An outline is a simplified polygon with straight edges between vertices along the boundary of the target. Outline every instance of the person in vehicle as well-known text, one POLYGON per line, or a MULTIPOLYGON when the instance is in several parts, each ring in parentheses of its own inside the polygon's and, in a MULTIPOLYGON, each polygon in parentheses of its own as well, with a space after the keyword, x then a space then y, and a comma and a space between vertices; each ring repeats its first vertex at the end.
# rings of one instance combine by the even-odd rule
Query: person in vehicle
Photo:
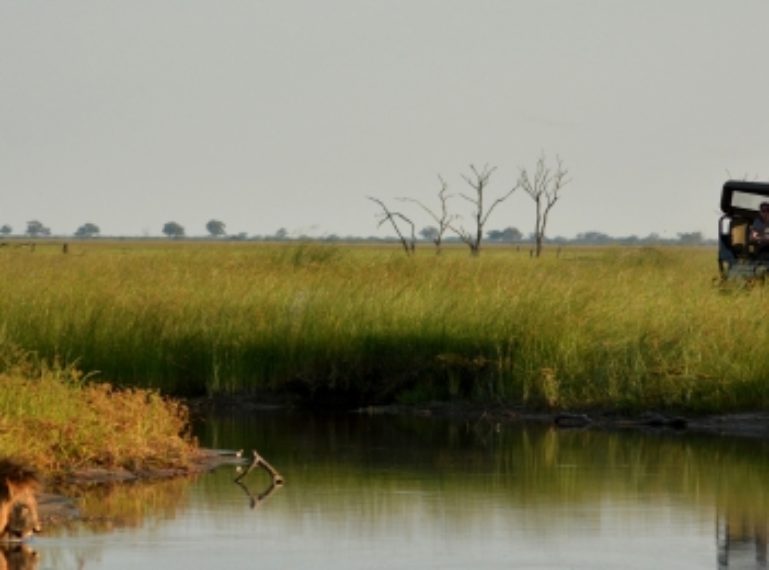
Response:
POLYGON ((757 245, 757 252, 760 257, 769 257, 769 202, 761 202, 759 209, 759 216, 753 222, 750 229, 750 238, 751 242, 757 245))
POLYGON ((756 241, 765 241, 769 239, 769 202, 761 202, 759 210, 759 216, 755 218, 751 226, 751 233, 750 231, 751 240, 756 241))

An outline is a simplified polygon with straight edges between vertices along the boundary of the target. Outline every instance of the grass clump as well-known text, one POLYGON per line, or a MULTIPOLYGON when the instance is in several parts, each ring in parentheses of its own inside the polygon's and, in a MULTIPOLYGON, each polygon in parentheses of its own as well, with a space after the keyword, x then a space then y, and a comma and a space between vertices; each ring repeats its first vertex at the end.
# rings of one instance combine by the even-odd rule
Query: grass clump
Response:
POLYGON ((193 457, 195 446, 191 439, 184 435, 187 428, 187 411, 180 404, 162 397, 156 391, 145 389, 115 389, 108 384, 90 382, 74 367, 47 364, 19 350, 0 345, 0 456, 14 457, 35 466, 42 472, 52 474, 92 467, 138 469, 187 466, 193 457))

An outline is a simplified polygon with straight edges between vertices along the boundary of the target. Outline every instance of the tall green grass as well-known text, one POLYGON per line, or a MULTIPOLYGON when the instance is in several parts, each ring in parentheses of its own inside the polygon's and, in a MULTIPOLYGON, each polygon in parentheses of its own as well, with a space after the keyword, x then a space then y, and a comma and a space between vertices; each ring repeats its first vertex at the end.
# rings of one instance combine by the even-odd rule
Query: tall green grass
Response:
POLYGON ((763 408, 769 405, 769 325, 762 316, 769 291, 760 287, 728 294, 712 284, 716 273, 715 253, 709 249, 641 248, 569 249, 537 259, 508 248, 488 249, 477 259, 458 249, 437 257, 426 249, 412 259, 390 248, 308 244, 296 246, 259 244, 119 243, 74 245, 65 256, 58 247, 0 250, 0 332, 5 339, 49 358, 56 357, 118 383, 157 388, 169 394, 193 395, 240 391, 290 393, 321 404, 468 399, 547 407, 676 408, 701 411, 763 408))

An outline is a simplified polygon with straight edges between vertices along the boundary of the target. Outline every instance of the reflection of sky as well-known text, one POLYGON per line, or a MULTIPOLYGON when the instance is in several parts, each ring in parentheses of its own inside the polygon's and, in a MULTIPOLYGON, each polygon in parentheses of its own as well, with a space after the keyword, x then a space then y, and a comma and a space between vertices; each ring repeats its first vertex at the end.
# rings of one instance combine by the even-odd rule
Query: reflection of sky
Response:
POLYGON ((383 503, 398 502, 397 514, 373 520, 361 515, 356 496, 340 490, 326 492, 307 512, 292 506, 292 490, 287 486, 253 512, 235 488, 222 487, 217 508, 194 500, 183 517, 165 523, 152 530, 144 528, 74 539, 74 544, 56 539, 39 539, 37 545, 46 567, 47 551, 90 546, 100 554, 94 559, 87 558, 85 568, 328 568, 332 569, 391 568, 711 568, 716 558, 713 513, 693 513, 667 500, 654 503, 627 501, 609 502, 572 508, 567 505, 521 508, 504 502, 504 497, 487 496, 487 500, 467 505, 471 509, 482 509, 487 513, 469 528, 454 523, 463 513, 440 508, 444 497, 439 493, 406 493, 379 497, 383 503))
MULTIPOLYGON (((323 569, 398 568, 706 568, 717 565, 717 530, 731 525, 731 550, 752 561, 755 552, 754 533, 766 519, 765 485, 769 472, 762 462, 761 443, 690 437, 658 437, 634 433, 560 432, 539 427, 523 429, 512 426, 491 431, 435 421, 403 421, 392 418, 362 418, 327 421, 297 416, 289 419, 274 417, 215 425, 217 447, 240 448, 255 435, 266 443, 265 456, 285 475, 287 483, 250 510, 247 493, 233 483, 235 468, 228 466, 198 478, 184 494, 170 486, 178 505, 153 496, 162 509, 148 515, 143 524, 106 533, 61 530, 36 538, 33 546, 41 553, 41 568, 135 569, 140 568, 316 568, 323 569)), ((263 471, 254 471, 244 480, 254 497, 265 491, 270 481, 263 471)))

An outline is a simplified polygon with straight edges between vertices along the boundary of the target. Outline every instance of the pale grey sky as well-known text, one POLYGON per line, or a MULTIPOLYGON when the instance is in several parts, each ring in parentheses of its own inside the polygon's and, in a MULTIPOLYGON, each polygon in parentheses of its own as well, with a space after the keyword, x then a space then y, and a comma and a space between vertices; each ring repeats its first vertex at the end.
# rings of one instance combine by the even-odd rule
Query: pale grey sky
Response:
MULTIPOLYGON (((769 1, 763 0, 253 0, 0 0, 0 220, 23 232, 28 220, 39 219, 56 233, 69 234, 86 221, 97 223, 104 234, 159 235, 164 221, 177 220, 191 235, 204 234, 207 219, 222 219, 231 233, 270 234, 283 227, 296 234, 385 235, 376 226, 376 207, 364 197, 371 194, 393 204, 398 195, 436 204, 440 173, 454 192, 468 191, 460 176, 471 163, 497 165, 488 196, 496 196, 515 184, 520 167, 533 168, 540 153, 561 156, 572 178, 552 216, 549 234, 570 236, 593 229, 616 235, 701 231, 712 237, 716 227, 720 186, 729 174, 769 179, 769 1)), ((527 234, 533 229, 533 206, 520 190, 493 214, 488 229, 514 225, 527 234)), ((422 227, 431 222, 418 208, 400 205, 422 227)), ((454 210, 469 215, 468 203, 456 198, 454 210)))

